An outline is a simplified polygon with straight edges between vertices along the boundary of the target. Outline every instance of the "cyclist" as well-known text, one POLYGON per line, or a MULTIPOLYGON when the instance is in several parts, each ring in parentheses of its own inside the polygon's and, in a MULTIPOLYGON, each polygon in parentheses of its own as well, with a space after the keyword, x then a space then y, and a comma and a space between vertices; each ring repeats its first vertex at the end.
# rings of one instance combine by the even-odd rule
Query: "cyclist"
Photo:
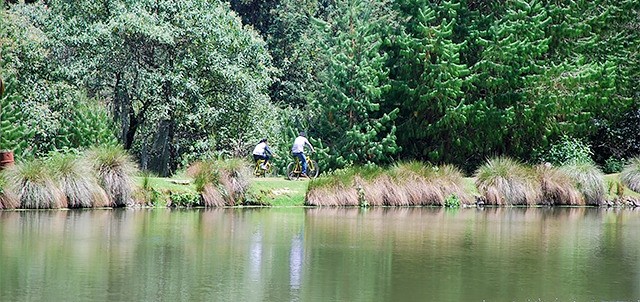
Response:
POLYGON ((309 142, 306 137, 305 131, 301 131, 294 141, 292 148, 292 156, 297 157, 301 164, 302 171, 301 172, 301 177, 309 177, 306 175, 307 171, 307 167, 306 158, 304 154, 304 148, 306 144, 311 150, 311 152, 315 152, 314 148, 309 142))
POLYGON ((267 138, 264 138, 260 140, 259 144, 256 145, 252 153, 253 155, 254 160, 256 163, 260 160, 264 160, 264 161, 261 165, 262 170, 263 169, 267 169, 267 164, 273 153, 269 147, 268 144, 267 138))

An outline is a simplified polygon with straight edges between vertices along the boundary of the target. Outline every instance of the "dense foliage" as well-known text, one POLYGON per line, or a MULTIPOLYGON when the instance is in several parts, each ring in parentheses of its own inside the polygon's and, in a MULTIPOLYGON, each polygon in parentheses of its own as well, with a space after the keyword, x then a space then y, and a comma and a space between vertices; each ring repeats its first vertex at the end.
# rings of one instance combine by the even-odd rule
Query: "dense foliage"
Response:
MULTIPOLYGON (((13 86, 10 99, 18 103, 15 117, 5 119, 23 127, 25 140, 36 157, 53 149, 78 148, 114 143, 116 139, 136 156, 142 167, 166 175, 196 159, 248 155, 260 137, 269 137, 272 148, 281 156, 274 161, 278 166, 287 161, 290 145, 298 130, 306 130, 318 152, 317 158, 324 171, 355 165, 384 165, 403 159, 455 164, 470 173, 491 156, 504 155, 528 162, 544 160, 567 162, 575 153, 618 171, 625 160, 639 154, 638 107, 640 103, 640 2, 631 0, 506 0, 449 0, 445 1, 407 0, 231 0, 229 4, 209 0, 77 1, 54 0, 30 4, 6 3, 0 14, 0 74, 13 86)), ((23 148, 0 141, 0 148, 23 148)))

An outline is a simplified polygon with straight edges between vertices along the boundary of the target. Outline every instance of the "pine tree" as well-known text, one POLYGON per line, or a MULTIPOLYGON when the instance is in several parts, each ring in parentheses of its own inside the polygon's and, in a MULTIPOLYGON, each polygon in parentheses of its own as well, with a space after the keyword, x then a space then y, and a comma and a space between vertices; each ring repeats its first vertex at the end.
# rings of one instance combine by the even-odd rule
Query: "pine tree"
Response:
POLYGON ((323 85, 320 95, 315 104, 319 111, 319 130, 324 143, 330 150, 321 157, 332 167, 337 168, 355 164, 376 164, 389 162, 397 151, 394 121, 398 112, 395 108, 385 112, 380 111, 383 93, 389 86, 387 82, 388 72, 385 66, 386 56, 381 50, 383 35, 390 25, 388 15, 384 10, 388 5, 387 1, 364 0, 340 0, 335 2, 335 9, 326 25, 326 48, 325 59, 328 65, 321 75, 323 85))
POLYGON ((466 65, 461 63, 460 56, 465 44, 455 32, 458 28, 458 13, 462 9, 460 1, 445 1, 438 5, 425 0, 398 0, 399 19, 408 21, 392 47, 394 55, 391 76, 393 80, 393 88, 387 97, 394 100, 401 107, 398 142, 403 146, 405 155, 439 161, 453 146, 456 128, 461 126, 464 122, 460 113, 464 100, 464 87, 469 71, 466 65))

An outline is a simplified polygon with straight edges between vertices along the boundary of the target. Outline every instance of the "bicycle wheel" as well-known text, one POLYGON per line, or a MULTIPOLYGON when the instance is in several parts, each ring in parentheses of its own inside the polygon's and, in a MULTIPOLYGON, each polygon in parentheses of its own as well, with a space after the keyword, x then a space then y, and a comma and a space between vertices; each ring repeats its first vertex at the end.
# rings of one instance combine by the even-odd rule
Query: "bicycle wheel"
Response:
POLYGON ((270 161, 266 170, 264 170, 264 177, 273 177, 274 175, 274 169, 275 171, 273 164, 271 164, 270 161))
POLYGON ((292 162, 287 165, 287 167, 286 174, 288 179, 291 180, 297 180, 300 176, 299 172, 295 171, 297 170, 296 167, 297 166, 295 162, 292 162))
POLYGON ((319 170, 317 162, 314 160, 309 160, 308 163, 307 171, 308 173, 307 175, 311 178, 317 178, 318 174, 319 174, 319 170))

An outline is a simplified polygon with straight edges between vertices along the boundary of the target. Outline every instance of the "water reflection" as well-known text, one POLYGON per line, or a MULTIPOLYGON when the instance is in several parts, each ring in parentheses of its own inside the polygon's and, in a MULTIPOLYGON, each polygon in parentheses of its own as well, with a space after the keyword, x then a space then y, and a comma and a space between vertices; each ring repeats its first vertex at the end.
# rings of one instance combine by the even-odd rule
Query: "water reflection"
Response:
POLYGON ((0 214, 0 298, 10 301, 39 300, 81 300, 156 301, 160 300, 273 301, 377 301, 556 300, 638 300, 640 292, 640 210, 622 209, 564 208, 496 208, 451 210, 439 208, 275 208, 271 209, 210 209, 170 210, 160 209, 7 211, 0 214))

